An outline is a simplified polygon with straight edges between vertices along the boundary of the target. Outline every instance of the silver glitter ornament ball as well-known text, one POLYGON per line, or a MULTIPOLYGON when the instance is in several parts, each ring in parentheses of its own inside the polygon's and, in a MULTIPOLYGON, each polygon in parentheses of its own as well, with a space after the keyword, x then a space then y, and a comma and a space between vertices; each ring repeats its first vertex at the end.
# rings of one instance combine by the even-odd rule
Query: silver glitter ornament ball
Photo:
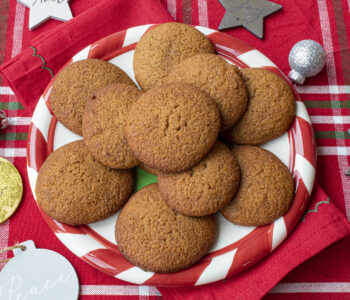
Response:
POLYGON ((289 57, 289 63, 292 70, 290 71, 289 76, 293 81, 299 84, 303 84, 306 77, 311 77, 316 75, 321 72, 325 65, 325 52, 322 46, 318 43, 312 40, 302 40, 294 45, 290 52, 289 57))

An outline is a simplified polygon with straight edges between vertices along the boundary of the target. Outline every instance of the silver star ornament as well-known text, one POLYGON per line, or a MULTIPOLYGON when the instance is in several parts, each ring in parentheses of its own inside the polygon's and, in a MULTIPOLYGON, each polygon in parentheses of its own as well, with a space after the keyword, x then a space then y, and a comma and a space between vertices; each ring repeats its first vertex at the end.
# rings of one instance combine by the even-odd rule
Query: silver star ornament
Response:
POLYGON ((73 18, 72 13, 68 4, 69 0, 17 0, 17 1, 30 9, 29 20, 29 29, 32 30, 46 21, 51 18, 57 20, 65 22, 73 18))
POLYGON ((281 9, 282 7, 281 5, 265 0, 219 0, 221 4, 226 10, 225 14, 219 26, 219 30, 237 27, 238 26, 242 26, 248 30, 262 40, 264 34, 263 25, 263 18, 281 9))

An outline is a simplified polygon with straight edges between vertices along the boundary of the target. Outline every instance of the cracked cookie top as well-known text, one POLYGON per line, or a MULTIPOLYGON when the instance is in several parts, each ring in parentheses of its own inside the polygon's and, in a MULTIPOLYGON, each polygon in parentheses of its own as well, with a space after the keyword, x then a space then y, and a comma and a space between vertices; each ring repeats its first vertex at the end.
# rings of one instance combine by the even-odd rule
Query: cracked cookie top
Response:
POLYGON ((240 181, 240 171, 237 162, 229 148, 220 142, 216 142, 212 150, 198 165, 187 171, 179 173, 161 174, 158 175, 158 186, 163 199, 170 207, 184 214, 194 216, 202 216, 212 214, 218 211, 228 204, 232 200, 240 181))
POLYGON ((126 137, 130 147, 138 159, 147 166, 157 169, 164 172, 180 172, 191 168, 204 158, 207 153, 211 150, 217 138, 220 128, 220 117, 218 109, 215 103, 207 94, 188 84, 179 83, 156 87, 148 91, 139 98, 131 107, 127 120, 126 133, 126 137))

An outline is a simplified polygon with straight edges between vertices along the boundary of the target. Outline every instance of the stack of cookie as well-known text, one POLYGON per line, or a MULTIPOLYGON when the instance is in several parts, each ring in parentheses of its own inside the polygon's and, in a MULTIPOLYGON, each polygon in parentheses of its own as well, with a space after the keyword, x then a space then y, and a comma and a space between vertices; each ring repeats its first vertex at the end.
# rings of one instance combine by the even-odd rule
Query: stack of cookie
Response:
POLYGON ((83 60, 67 66, 55 79, 50 99, 52 110, 59 121, 70 130, 83 136, 84 140, 67 144, 51 154, 40 169, 36 186, 37 203, 50 216, 58 221, 72 225, 86 224, 104 219, 115 213, 123 206, 116 224, 116 242, 126 259, 143 269, 161 273, 174 272, 188 267, 199 261, 212 247, 217 231, 214 213, 220 212, 231 222, 242 225, 257 226, 268 224, 288 211, 294 194, 294 183, 288 168, 273 154, 256 146, 278 137, 288 130, 295 113, 295 99, 287 83, 274 73, 261 69, 240 69, 214 54, 215 50, 209 39, 193 27, 177 23, 167 23, 150 29, 138 42, 134 55, 134 72, 141 91, 124 72, 110 63, 95 59, 83 60), (133 168, 140 165, 145 170, 158 176, 158 183, 149 185, 132 195, 135 180, 133 168), (232 148, 232 143, 241 145, 232 148))

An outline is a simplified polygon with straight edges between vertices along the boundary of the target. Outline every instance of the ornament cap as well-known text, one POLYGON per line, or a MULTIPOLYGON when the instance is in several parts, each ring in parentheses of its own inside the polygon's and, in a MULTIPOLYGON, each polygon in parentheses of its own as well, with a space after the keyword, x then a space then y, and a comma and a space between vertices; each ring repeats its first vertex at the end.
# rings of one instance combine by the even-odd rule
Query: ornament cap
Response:
POLYGON ((293 81, 298 84, 302 85, 305 81, 305 77, 300 73, 297 71, 293 69, 289 72, 289 75, 288 75, 292 80, 293 81))

